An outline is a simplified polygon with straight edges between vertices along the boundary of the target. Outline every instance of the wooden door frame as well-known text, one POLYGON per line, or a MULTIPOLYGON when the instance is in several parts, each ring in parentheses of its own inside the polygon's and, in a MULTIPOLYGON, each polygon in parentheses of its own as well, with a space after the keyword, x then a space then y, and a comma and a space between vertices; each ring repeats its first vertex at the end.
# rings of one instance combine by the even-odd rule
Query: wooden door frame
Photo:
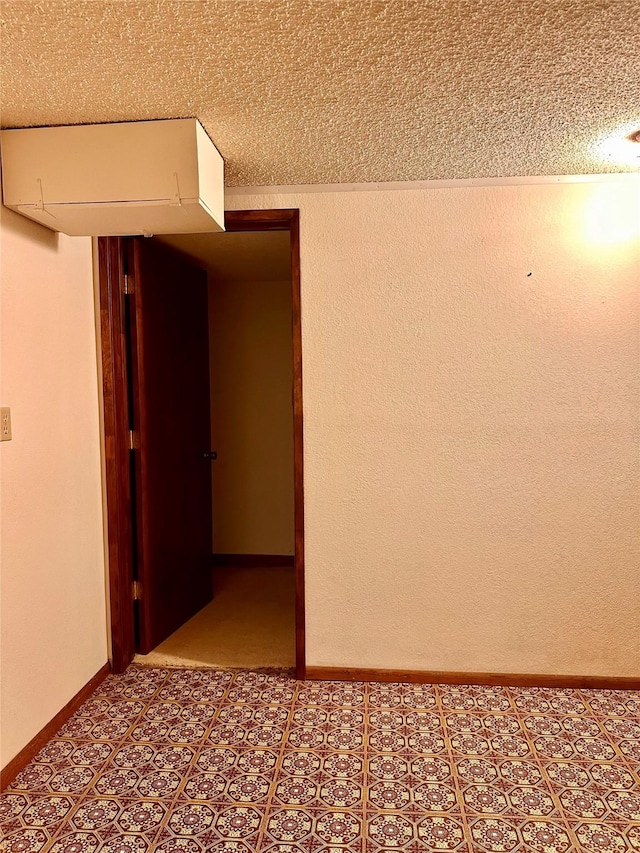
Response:
MULTIPOLYGON (((130 427, 127 364, 124 237, 99 237, 98 242, 98 280, 104 418, 107 563, 112 657, 112 668, 115 673, 123 672, 135 655, 135 630, 133 614, 133 540, 129 433, 130 427)), ((304 520, 303 466, 302 350, 301 326, 299 209, 229 211, 224 214, 226 231, 290 231, 292 300, 294 497, 296 664, 296 677, 303 680, 306 676, 305 647, 304 520)))

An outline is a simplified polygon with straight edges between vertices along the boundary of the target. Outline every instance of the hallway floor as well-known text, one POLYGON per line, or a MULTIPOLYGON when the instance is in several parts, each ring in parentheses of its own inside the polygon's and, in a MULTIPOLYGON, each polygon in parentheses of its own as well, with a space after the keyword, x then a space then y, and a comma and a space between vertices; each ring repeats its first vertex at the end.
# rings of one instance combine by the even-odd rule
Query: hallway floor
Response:
POLYGON ((293 568, 215 568, 214 573, 214 598, 210 603, 149 654, 136 656, 136 662, 154 666, 211 666, 225 668, 287 668, 295 666, 295 577, 293 568))
POLYGON ((1 849, 10 853, 139 853, 151 849, 164 853, 267 853, 390 853, 394 851, 515 851, 608 853, 640 850, 640 692, 625 692, 294 681, 288 677, 254 672, 132 667, 123 676, 109 677, 0 798, 1 849))

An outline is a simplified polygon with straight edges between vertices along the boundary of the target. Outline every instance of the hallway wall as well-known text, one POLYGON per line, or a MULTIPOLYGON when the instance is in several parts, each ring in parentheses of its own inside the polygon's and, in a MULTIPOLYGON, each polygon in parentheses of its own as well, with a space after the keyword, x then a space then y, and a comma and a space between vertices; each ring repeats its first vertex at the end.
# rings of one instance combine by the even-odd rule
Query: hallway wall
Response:
POLYGON ((1 767, 14 757, 92 677, 107 660, 97 378, 91 239, 60 236, 2 207, 0 227, 1 253, 1 353, 0 398, 3 406, 11 406, 13 440, 0 444, 1 585, 1 767))
POLYGON ((314 665, 460 671, 640 676, 640 458, 640 191, 637 175, 601 180, 439 188, 321 188, 227 192, 230 209, 300 208, 304 420, 307 664, 314 665))
POLYGON ((294 537, 291 287, 290 281, 233 281, 217 280, 209 276, 209 293, 212 414, 212 446, 219 454, 213 466, 213 531, 215 553, 244 554, 294 555, 294 537))

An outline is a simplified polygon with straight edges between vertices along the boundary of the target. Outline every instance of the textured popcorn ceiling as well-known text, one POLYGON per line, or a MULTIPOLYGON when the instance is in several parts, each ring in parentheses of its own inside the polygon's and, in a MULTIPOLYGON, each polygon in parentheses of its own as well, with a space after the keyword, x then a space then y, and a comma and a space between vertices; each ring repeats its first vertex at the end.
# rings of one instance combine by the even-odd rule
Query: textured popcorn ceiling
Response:
POLYGON ((633 166, 604 157, 597 144, 609 135, 640 122, 640 13, 637 0, 258 0, 213 0, 209 2, 7 2, 2 4, 2 124, 6 127, 197 116, 227 160, 227 185, 387 181, 589 173, 631 170, 633 166))

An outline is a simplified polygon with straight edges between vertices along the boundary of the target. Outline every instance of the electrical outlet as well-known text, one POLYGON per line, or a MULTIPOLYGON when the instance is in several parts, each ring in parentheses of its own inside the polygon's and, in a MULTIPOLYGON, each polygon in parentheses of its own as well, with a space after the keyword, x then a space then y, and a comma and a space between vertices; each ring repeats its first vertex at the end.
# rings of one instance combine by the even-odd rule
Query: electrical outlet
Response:
POLYGON ((11 415, 9 407, 2 407, 0 410, 0 441, 8 441, 12 439, 11 426, 11 415))

